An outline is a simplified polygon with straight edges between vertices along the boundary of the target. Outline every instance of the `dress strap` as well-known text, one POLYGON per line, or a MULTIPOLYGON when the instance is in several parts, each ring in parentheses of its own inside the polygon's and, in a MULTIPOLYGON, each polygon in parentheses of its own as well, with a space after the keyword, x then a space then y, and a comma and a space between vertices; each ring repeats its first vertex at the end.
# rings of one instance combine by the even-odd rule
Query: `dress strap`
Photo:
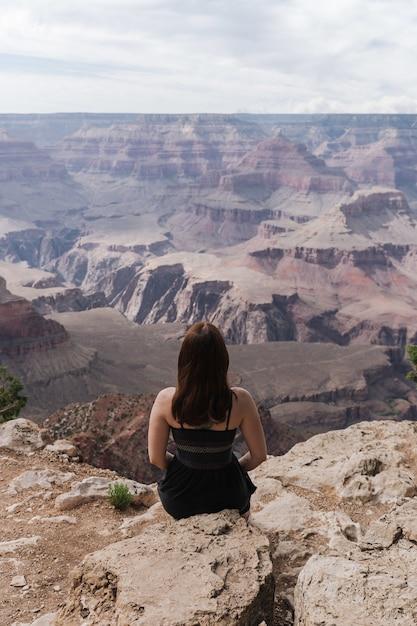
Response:
POLYGON ((230 416, 233 404, 233 393, 231 390, 231 397, 230 406, 228 410, 227 418, 226 422, 226 426, 225 430, 228 430, 230 416))

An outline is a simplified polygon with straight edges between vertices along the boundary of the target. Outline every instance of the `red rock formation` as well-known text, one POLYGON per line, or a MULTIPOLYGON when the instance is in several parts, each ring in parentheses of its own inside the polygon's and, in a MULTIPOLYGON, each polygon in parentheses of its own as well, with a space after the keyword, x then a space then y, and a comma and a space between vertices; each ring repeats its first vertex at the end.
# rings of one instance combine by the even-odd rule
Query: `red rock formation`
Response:
POLYGON ((147 434, 149 413, 155 398, 154 394, 142 395, 109 394, 101 396, 96 400, 87 404, 77 403, 71 404, 47 418, 44 423, 52 439, 70 438, 78 448, 84 461, 98 467, 115 469, 125 476, 131 477, 147 483, 155 480, 158 474, 157 470, 149 464, 147 449, 147 434))
POLYGON ((331 169, 321 160, 309 153, 304 145, 294 143, 282 136, 260 142, 252 151, 248 152, 235 167, 230 168, 231 172, 221 177, 220 185, 222 189, 239 193, 244 193, 248 188, 261 187, 271 191, 283 186, 307 193, 314 191, 320 193, 337 192, 351 190, 352 186, 340 169, 331 169))
POLYGON ((17 357, 30 352, 43 351, 62 343, 66 341, 68 337, 64 327, 52 320, 47 320, 37 313, 29 302, 22 298, 13 295, 7 290, 5 281, 0 276, 0 353, 9 357, 17 357))

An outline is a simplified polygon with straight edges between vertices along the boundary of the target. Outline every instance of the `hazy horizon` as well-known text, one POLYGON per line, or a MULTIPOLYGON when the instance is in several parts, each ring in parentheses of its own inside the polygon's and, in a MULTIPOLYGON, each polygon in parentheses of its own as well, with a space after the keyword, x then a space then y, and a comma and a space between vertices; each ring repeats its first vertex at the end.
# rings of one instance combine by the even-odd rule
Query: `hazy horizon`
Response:
POLYGON ((392 112, 388 111, 382 112, 368 111, 370 112, 346 111, 333 112, 319 111, 313 113, 303 112, 299 112, 295 113, 291 112, 275 111, 264 112, 254 111, 232 111, 234 112, 218 111, 213 112, 205 111, 130 111, 111 110, 107 111, 91 110, 55 111, 41 112, 29 110, 25 112, 7 111, 0 111, 0 117, 10 115, 15 116, 19 115, 24 116, 72 115, 108 115, 133 116, 137 115, 184 116, 195 116, 199 115, 216 116, 242 116, 246 115, 255 116, 313 116, 376 116, 380 117, 391 116, 410 116, 412 117, 417 116, 417 111, 408 113, 406 112, 392 112))

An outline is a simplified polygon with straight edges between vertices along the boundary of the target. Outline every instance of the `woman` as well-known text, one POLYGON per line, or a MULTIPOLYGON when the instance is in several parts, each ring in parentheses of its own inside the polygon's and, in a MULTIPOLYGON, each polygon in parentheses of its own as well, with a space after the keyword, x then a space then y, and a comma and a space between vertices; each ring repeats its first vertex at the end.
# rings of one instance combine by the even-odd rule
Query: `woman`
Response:
POLYGON ((151 409, 148 438, 148 450, 150 462, 165 471, 158 485, 159 496, 166 511, 177 519, 197 514, 216 512, 227 508, 236 509, 247 518, 249 514, 250 498, 256 488, 247 473, 266 459, 266 444, 263 430, 255 402, 248 391, 239 387, 229 387, 227 377, 229 358, 223 336, 213 324, 199 321, 191 326, 184 337, 178 359, 177 387, 168 387, 159 392, 151 409), (232 451, 233 440, 239 427, 248 447, 248 452, 238 460, 232 451), (177 452, 173 455, 166 450, 171 429, 177 452))

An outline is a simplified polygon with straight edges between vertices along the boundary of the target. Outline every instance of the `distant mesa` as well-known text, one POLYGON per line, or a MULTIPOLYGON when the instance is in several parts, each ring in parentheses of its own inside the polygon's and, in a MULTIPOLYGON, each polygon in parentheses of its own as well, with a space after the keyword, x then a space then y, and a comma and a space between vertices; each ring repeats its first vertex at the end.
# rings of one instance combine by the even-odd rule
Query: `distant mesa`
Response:
POLYGON ((302 225, 292 234, 282 239, 285 247, 300 245, 307 247, 328 248, 332 246, 343 249, 368 248, 372 246, 386 244, 417 244, 417 215, 412 212, 403 192, 396 189, 383 187, 374 187, 367 189, 359 189, 347 200, 342 201, 325 211, 314 220, 302 225))
POLYGON ((304 145, 295 143, 281 135, 276 138, 263 141, 258 144, 240 160, 231 173, 223 176, 219 184, 225 189, 239 193, 258 187, 274 191, 283 186, 307 193, 312 192, 322 193, 351 191, 354 187, 348 179, 342 169, 331 168, 321 159, 308 152, 304 145))

